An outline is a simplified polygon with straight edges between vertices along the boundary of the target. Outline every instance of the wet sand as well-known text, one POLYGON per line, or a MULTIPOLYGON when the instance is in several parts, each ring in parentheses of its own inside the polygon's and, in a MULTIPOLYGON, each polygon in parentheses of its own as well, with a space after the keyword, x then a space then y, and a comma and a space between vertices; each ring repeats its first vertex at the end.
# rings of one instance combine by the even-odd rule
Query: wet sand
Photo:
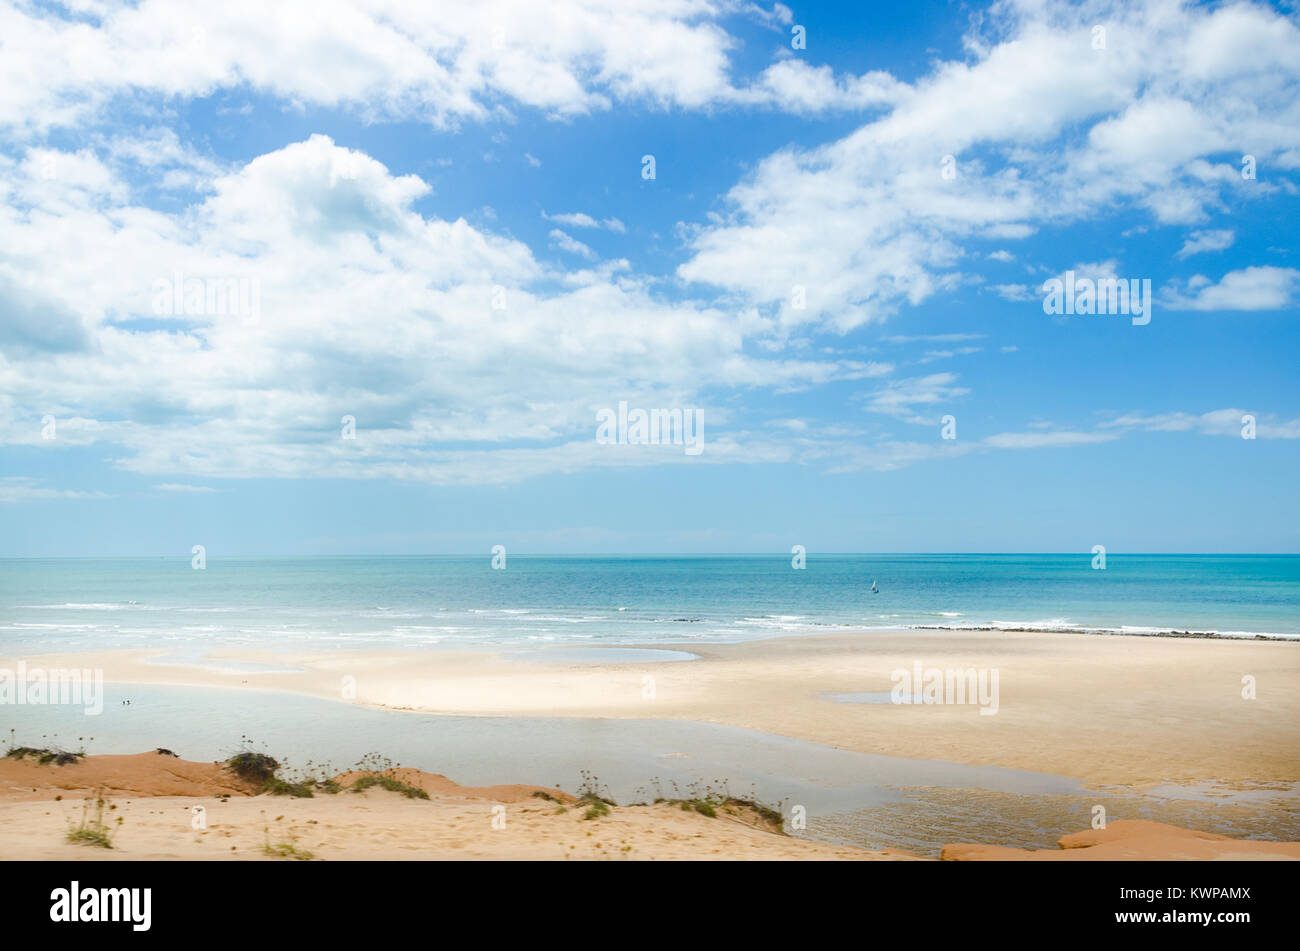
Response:
POLYGON ((266 650, 216 651, 206 664, 236 662, 242 669, 148 662, 166 651, 120 651, 25 658, 31 665, 102 668, 110 682, 222 686, 243 690, 276 690, 389 709, 465 715, 682 719, 725 724, 864 752, 1038 771, 1093 783, 1137 786, 1208 781, 1243 784, 1300 781, 1300 643, 1032 633, 909 631, 775 639, 732 645, 690 645, 698 660, 669 663, 546 663, 499 653, 342 651, 306 654, 266 650), (889 692, 893 669, 911 669, 918 661, 926 667, 997 670, 1000 696, 997 715, 980 715, 978 706, 836 702, 832 695, 889 692), (1243 677, 1254 677, 1257 699, 1243 699, 1243 677))
POLYGON ((934 856, 951 842, 1051 851, 1060 837, 1087 827, 1093 807, 1103 804, 1112 820, 1166 821, 1226 836, 1281 840, 1300 838, 1300 645, 1276 642, 992 632, 912 631, 777 639, 732 645, 690 644, 695 660, 649 663, 646 654, 576 657, 577 648, 527 653, 222 651, 179 658, 164 651, 123 651, 24 658, 29 666, 102 668, 114 698, 133 694, 145 704, 124 707, 137 721, 124 731, 120 716, 72 717, 60 730, 102 734, 91 752, 106 751, 103 740, 165 742, 213 756, 211 736, 153 740, 156 724, 179 723, 204 692, 181 694, 167 711, 152 708, 163 683, 221 688, 226 711, 208 715, 233 745, 236 722, 264 741, 270 725, 303 736, 302 723, 320 720, 329 743, 309 750, 344 765, 331 749, 364 734, 385 754, 408 741, 429 757, 415 765, 456 774, 461 781, 571 784, 578 767, 606 772, 621 802, 641 797, 652 778, 723 782, 808 809, 807 835, 833 844, 898 849, 934 856), (997 714, 981 715, 979 705, 878 703, 892 690, 891 672, 917 665, 998 672, 997 714), (319 714, 296 719, 278 711, 288 695, 325 700, 347 723, 319 714), (408 723, 363 729, 361 718, 382 713, 408 723), (1255 699, 1243 698, 1243 678, 1254 678, 1255 699))

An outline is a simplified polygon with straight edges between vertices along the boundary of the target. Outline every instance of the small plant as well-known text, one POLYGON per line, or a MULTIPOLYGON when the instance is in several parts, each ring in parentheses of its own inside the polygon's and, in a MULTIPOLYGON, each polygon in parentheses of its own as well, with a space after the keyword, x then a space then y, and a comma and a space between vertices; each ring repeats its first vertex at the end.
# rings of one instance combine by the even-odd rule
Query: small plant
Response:
POLYGON ((583 818, 590 821, 610 814, 610 807, 618 805, 609 797, 607 787, 599 782, 599 777, 586 770, 580 770, 582 781, 578 790, 578 806, 587 805, 583 818))
MULTIPOLYGON (((269 834, 269 824, 264 829, 264 854, 274 857, 283 858, 288 858, 301 861, 309 861, 315 859, 314 853, 297 847, 296 842, 297 837, 291 831, 285 841, 272 843, 269 834)), ((279 816, 275 821, 281 821, 284 816, 279 816)))
POLYGON ((578 789, 578 799, 584 801, 600 801, 610 806, 617 805, 609 795, 607 786, 599 782, 599 777, 586 770, 580 770, 582 781, 578 789))
MULTIPOLYGON (((34 759, 40 765, 52 764, 59 766, 74 764, 86 756, 84 744, 76 751, 70 751, 54 744, 42 747, 18 746, 15 741, 15 730, 11 728, 10 744, 5 753, 5 757, 19 760, 34 759)), ((80 743, 85 738, 78 738, 80 743)), ((42 740, 49 739, 43 735, 42 740)))
POLYGON ((75 764, 82 758, 81 754, 57 749, 28 747, 15 747, 6 753, 6 757, 20 760, 30 758, 34 759, 41 765, 53 764, 59 766, 75 764))
POLYGON ((264 848, 264 853, 275 857, 290 858, 297 860, 308 861, 315 859, 315 854, 309 851, 299 849, 293 844, 287 843, 267 844, 264 848))
MULTIPOLYGON (((102 789, 96 789, 95 796, 84 801, 79 822, 69 828, 66 838, 69 843, 92 845, 106 849, 113 849, 112 840, 115 830, 104 821, 104 809, 107 804, 102 789)), ((119 828, 122 823, 122 817, 118 815, 116 823, 119 828)))
POLYGON ((398 792, 409 798, 430 799, 428 793, 422 788, 401 781, 390 775, 382 774, 371 774, 359 778, 351 784, 350 789, 358 793, 377 785, 389 791, 398 792))
POLYGON ((743 813, 751 812, 768 831, 784 835, 784 820, 779 805, 775 807, 762 804, 752 792, 748 799, 732 795, 727 782, 716 780, 711 783, 692 782, 684 793, 673 781, 673 796, 665 796, 659 781, 656 777, 651 782, 655 792, 653 802, 675 804, 684 812, 695 812, 709 818, 718 818, 719 809, 726 814, 743 820, 743 813))
POLYGON ((267 754, 244 749, 225 760, 225 766, 242 779, 262 787, 272 780, 280 767, 280 762, 267 754))
POLYGON ((364 774, 353 782, 349 787, 352 792, 359 793, 377 785, 387 790, 400 793, 408 798, 429 799, 428 793, 420 787, 403 781, 397 778, 396 771, 400 767, 391 760, 375 752, 365 754, 359 759, 354 769, 364 774))
MULTIPOLYGON (((279 775, 281 769, 288 767, 267 753, 254 750, 247 736, 243 736, 239 750, 225 761, 226 768, 245 781, 256 786, 257 792, 273 795, 285 795, 297 798, 312 798, 316 789, 328 792, 338 792, 339 786, 331 779, 322 779, 310 774, 312 763, 308 763, 309 773, 304 779, 292 774, 289 779, 279 775)), ((162 753, 171 751, 158 750, 162 753)))
POLYGON ((336 794, 341 791, 342 787, 333 777, 335 772, 329 763, 317 764, 309 759, 302 773, 302 778, 296 781, 298 785, 304 786, 311 790, 328 794, 336 794))
POLYGON ((260 787, 259 791, 273 795, 285 795, 297 798, 314 798, 313 785, 302 782, 292 782, 273 776, 260 787))

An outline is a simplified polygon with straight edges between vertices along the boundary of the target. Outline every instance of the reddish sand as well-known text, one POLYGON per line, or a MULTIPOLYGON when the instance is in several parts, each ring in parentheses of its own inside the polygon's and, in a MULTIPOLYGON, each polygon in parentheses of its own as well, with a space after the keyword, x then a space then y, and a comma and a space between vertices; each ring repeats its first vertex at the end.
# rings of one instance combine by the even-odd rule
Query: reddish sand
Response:
MULTIPOLYGON (((587 819, 588 805, 558 790, 528 785, 464 787, 443 776, 406 768, 386 769, 382 774, 428 792, 428 800, 373 786, 365 791, 317 792, 311 799, 257 794, 220 764, 190 762, 155 753, 126 756, 92 756, 70 766, 40 765, 32 760, 0 759, 0 857, 12 859, 150 860, 423 859, 494 859, 517 860, 607 859, 903 860, 916 858, 896 850, 870 851, 782 835, 765 826, 755 811, 738 805, 719 808, 713 819, 671 803, 610 808, 606 814, 587 819), (103 800, 103 820, 111 835, 111 849, 68 841, 68 832, 95 812, 97 800, 103 800)), ((346 772, 334 778, 344 788, 368 773, 346 772)))
MULTIPOLYGON (((361 793, 348 791, 299 799, 260 794, 220 764, 191 762, 155 752, 125 756, 97 755, 63 766, 0 757, 0 856, 17 859, 285 859, 281 846, 293 845, 292 857, 343 859, 513 859, 622 858, 626 859, 913 860, 917 857, 895 850, 869 851, 781 835, 764 826, 760 816, 745 807, 721 808, 714 819, 672 804, 613 807, 607 815, 586 819, 587 805, 557 790, 527 785, 464 787, 443 776, 400 767, 384 774, 429 793, 427 801, 375 787, 361 793), (68 842, 66 837, 88 797, 105 799, 114 826, 112 850, 68 842), (191 823, 198 812, 205 816, 201 829, 191 823)), ((1057 850, 1028 850, 988 845, 956 844, 943 848, 944 860, 1300 859, 1300 844, 1235 839, 1148 821, 1114 821, 1106 829, 1064 835, 1057 850)), ((335 778, 344 788, 366 773, 347 772, 335 778)))
POLYGON ((175 796, 207 797, 255 795, 256 789, 220 764, 187 761, 161 752, 130 755, 94 755, 64 766, 41 765, 34 759, 0 759, 0 797, 7 801, 22 800, 44 800, 65 792, 103 788, 108 795, 129 795, 139 797, 175 796))
POLYGON ((1105 829, 1084 831, 1065 835, 1059 841, 1059 850, 1029 850, 998 846, 970 844, 948 844, 942 851, 942 859, 952 861, 996 860, 1064 861, 1169 860, 1300 860, 1300 843, 1241 840, 1146 820, 1121 820, 1110 823, 1105 829))

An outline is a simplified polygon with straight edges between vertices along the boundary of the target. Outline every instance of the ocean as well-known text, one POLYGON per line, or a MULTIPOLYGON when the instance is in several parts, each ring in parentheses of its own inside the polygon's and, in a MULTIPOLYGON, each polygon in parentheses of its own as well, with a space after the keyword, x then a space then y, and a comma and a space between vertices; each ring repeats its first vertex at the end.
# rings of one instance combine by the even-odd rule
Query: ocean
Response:
POLYGON ((282 650, 347 648, 496 649, 524 651, 543 647, 652 645, 687 651, 692 643, 735 642, 769 637, 908 628, 958 628, 1148 634, 1191 631, 1234 637, 1267 636, 1300 639, 1300 555, 1107 555, 1105 569, 1093 569, 1093 554, 823 555, 811 552, 803 569, 792 568, 792 555, 706 556, 508 556, 505 569, 493 569, 491 555, 407 557, 209 558, 201 571, 187 557, 137 558, 0 559, 0 653, 79 651, 107 648, 167 647, 183 658, 207 648, 253 646, 282 650))

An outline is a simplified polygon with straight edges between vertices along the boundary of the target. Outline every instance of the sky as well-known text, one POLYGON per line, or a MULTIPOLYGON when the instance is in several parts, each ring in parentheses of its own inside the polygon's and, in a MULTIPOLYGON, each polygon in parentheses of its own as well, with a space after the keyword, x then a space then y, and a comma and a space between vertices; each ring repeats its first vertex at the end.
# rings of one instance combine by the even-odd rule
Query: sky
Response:
POLYGON ((0 556, 171 556, 204 544, 209 557, 332 554, 681 552, 1090 552, 1300 552, 1300 397, 1295 374, 1300 347, 1300 17, 1288 3, 1091 2, 758 4, 737 0, 347 3, 0 2, 0 556), (698 449, 598 429, 621 405, 693 420, 698 449), (1054 286, 1074 297, 1092 282, 1133 292, 1103 313, 1050 312, 1054 286))

